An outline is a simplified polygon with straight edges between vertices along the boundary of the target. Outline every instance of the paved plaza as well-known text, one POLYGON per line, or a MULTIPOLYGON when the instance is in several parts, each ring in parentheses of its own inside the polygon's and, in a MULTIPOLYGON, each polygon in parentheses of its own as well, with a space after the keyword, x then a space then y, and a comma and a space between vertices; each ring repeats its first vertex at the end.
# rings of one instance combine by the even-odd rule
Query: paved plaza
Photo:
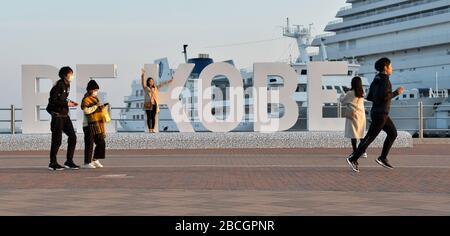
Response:
MULTIPOLYGON (((362 173, 352 173, 344 160, 350 149, 256 149, 162 150, 108 151, 108 159, 104 161, 106 169, 52 172, 46 169, 49 153, 40 151, 30 152, 0 152, 0 215, 13 216, 19 215, 58 216, 101 216, 118 215, 157 216, 213 216, 217 215, 234 216, 269 216, 364 215, 450 215, 450 149, 448 144, 418 144, 411 148, 393 149, 390 159, 396 169, 391 171, 379 167, 375 162, 379 149, 369 149, 369 158, 360 160, 362 173)), ((75 160, 79 165, 82 161, 82 152, 77 152, 75 160)), ((64 162, 64 152, 59 155, 60 164, 64 162)))

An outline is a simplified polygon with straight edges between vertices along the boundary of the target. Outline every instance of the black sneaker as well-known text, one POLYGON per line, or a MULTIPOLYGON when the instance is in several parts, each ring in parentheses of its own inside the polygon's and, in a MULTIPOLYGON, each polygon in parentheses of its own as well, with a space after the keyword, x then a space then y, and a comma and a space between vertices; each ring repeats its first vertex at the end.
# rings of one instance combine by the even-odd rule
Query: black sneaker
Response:
POLYGON ((81 167, 72 162, 67 162, 65 163, 65 167, 66 169, 75 170, 79 170, 80 168, 81 167))
POLYGON ((359 166, 358 162, 354 161, 353 161, 350 159, 354 156, 352 155, 350 155, 347 159, 348 164, 349 164, 353 171, 359 173, 360 171, 358 166, 359 166))
POLYGON ((50 163, 48 169, 51 171, 61 171, 65 169, 65 168, 57 163, 50 163))
POLYGON ((395 168, 391 165, 390 164, 387 159, 382 159, 378 158, 376 161, 379 165, 383 167, 391 170, 395 168))

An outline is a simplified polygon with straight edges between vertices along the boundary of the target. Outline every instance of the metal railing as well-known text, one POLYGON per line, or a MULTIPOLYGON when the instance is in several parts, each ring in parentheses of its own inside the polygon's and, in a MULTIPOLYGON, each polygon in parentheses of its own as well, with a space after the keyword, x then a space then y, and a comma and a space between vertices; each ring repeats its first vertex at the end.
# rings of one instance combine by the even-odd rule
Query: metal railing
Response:
MULTIPOLYGON (((424 138, 426 133, 437 133, 441 132, 443 134, 450 135, 450 127, 437 127, 438 121, 446 120, 448 123, 443 122, 450 125, 450 105, 424 105, 421 101, 416 105, 401 105, 392 106, 392 110, 401 109, 411 109, 409 112, 410 116, 390 116, 396 123, 400 124, 399 131, 407 131, 414 134, 419 138, 424 138), (434 116, 426 116, 425 111, 426 109, 436 111, 437 107, 442 108, 447 108, 448 115, 442 117, 434 116), (402 123, 409 121, 412 127, 403 127, 402 123), (417 109, 416 115, 411 115, 411 110, 417 109), (431 125, 428 128, 426 123, 431 124, 435 123, 436 128, 431 125)), ((18 133, 17 124, 24 121, 21 119, 17 119, 17 112, 22 111, 22 108, 18 108, 14 105, 12 105, 8 108, 0 108, 0 112, 8 112, 9 119, 0 119, 0 123, 8 123, 9 130, 0 131, 0 133, 13 134, 18 133)), ((145 122, 145 113, 141 113, 134 118, 124 118, 115 116, 113 112, 120 115, 125 112, 130 112, 136 110, 142 111, 142 108, 138 107, 131 108, 125 107, 111 107, 112 121, 117 129, 118 123, 127 121, 136 122, 145 122), (144 119, 142 119, 142 114, 144 114, 144 119)), ((338 102, 334 105, 323 107, 329 115, 324 118, 343 118, 342 107, 338 102)), ((302 107, 305 109, 299 117, 296 126, 292 131, 306 130, 307 124, 307 107, 302 107)), ((366 115, 369 124, 371 122, 370 117, 370 112, 371 106, 366 106, 366 115)), ((172 119, 159 119, 159 121, 172 121, 172 119)), ((75 111, 78 109, 74 108, 70 111, 75 111)), ((46 110, 41 108, 41 112, 46 110)))
POLYGON ((11 105, 10 108, 0 108, 0 111, 7 111, 9 112, 9 116, 10 118, 6 120, 2 119, 0 119, 0 123, 8 123, 10 124, 9 127, 11 135, 16 133, 16 122, 21 122, 21 120, 17 120, 16 117, 16 111, 21 110, 16 108, 15 105, 11 105))
MULTIPOLYGON (((398 130, 402 131, 406 131, 412 133, 418 138, 423 139, 426 135, 431 136, 440 136, 445 135, 450 137, 450 112, 450 105, 434 104, 436 105, 424 105, 423 102, 420 102, 416 105, 393 105, 391 108, 391 119, 399 126, 398 130), (448 114, 444 117, 438 117, 435 113, 435 116, 428 116, 425 114, 425 110, 432 110, 435 112, 438 107, 441 108, 448 108, 444 113, 448 114), (399 113, 399 109, 417 109, 416 115, 412 116, 407 114, 402 116, 398 115, 392 115, 392 113, 399 113), (404 124, 402 124, 409 121, 413 121, 407 124, 413 124, 417 125, 417 128, 413 127, 409 128, 403 128, 404 124), (438 121, 445 121, 444 120, 449 122, 445 123, 445 127, 438 128, 438 121)), ((365 108, 366 109, 367 123, 371 123, 370 111, 372 107, 367 105, 365 108)), ((338 104, 338 108, 339 112, 338 117, 342 117, 342 109, 341 104, 338 104)))

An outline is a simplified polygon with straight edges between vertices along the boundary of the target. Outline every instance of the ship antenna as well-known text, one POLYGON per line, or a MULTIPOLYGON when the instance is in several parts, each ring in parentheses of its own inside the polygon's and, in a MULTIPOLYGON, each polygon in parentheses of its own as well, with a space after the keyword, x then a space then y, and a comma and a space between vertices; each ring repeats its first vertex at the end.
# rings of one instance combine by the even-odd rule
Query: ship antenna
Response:
POLYGON ((188 63, 188 58, 187 51, 188 45, 186 44, 184 45, 183 46, 183 52, 182 52, 184 55, 185 59, 185 63, 188 63))
POLYGON ((307 50, 311 45, 311 36, 312 24, 307 27, 306 27, 299 25, 293 25, 296 27, 291 28, 289 18, 287 18, 287 24, 285 28, 283 30, 283 36, 296 39, 300 55, 299 56, 296 61, 296 63, 305 63, 310 62, 310 59, 308 55, 307 50))

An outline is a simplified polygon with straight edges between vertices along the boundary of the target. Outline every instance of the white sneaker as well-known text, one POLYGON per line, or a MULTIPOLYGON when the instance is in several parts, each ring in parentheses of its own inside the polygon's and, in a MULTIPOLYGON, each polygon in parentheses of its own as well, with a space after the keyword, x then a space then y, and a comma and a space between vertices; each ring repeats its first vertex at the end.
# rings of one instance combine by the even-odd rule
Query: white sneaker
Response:
POLYGON ((83 169, 96 169, 97 167, 92 163, 94 162, 87 164, 83 165, 83 169))
POLYGON ((362 158, 368 158, 368 154, 366 153, 365 152, 362 156, 362 158))
POLYGON ((96 168, 103 168, 104 166, 97 160, 92 163, 96 168))

